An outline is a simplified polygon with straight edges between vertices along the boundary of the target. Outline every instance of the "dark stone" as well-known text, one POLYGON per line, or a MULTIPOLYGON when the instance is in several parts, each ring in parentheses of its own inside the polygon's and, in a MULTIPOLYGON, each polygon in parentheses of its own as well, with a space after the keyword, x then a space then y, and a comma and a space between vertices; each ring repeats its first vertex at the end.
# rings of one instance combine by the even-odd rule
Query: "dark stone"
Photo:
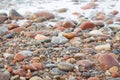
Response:
POLYGON ((11 9, 9 12, 9 18, 12 20, 24 19, 25 18, 16 11, 17 10, 11 9))
POLYGON ((9 38, 9 39, 14 37, 15 35, 15 33, 11 33, 9 34, 8 34, 3 37, 8 38, 9 38))

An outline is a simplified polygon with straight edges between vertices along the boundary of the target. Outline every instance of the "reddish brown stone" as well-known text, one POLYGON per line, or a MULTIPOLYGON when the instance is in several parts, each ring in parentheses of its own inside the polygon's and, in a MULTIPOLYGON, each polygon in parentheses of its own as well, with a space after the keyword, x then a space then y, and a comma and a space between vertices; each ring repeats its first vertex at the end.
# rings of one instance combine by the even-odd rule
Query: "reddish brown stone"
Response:
POLYGON ((35 70, 43 70, 44 69, 44 65, 41 63, 33 63, 29 65, 23 65, 23 69, 28 70, 29 69, 34 71, 35 70))
POLYGON ((8 27, 9 30, 11 30, 19 27, 19 25, 15 24, 9 24, 8 27))
POLYGON ((25 32, 24 35, 31 38, 33 38, 37 35, 33 32, 25 32))
POLYGON ((76 34, 72 32, 70 33, 65 33, 64 36, 65 37, 68 39, 71 39, 75 37, 76 35, 76 34))
POLYGON ((112 77, 116 78, 119 77, 120 77, 120 73, 118 72, 114 72, 116 73, 112 73, 112 77))
POLYGON ((88 60, 80 60, 75 63, 78 65, 80 65, 84 67, 89 67, 93 66, 94 63, 92 61, 88 60))
POLYGON ((70 20, 66 20, 62 23, 62 27, 69 28, 71 28, 75 26, 74 22, 73 22, 70 20))
POLYGON ((9 31, 15 33, 20 33, 22 31, 26 31, 26 29, 24 28, 22 28, 18 27, 20 28, 16 28, 9 31))
POLYGON ((19 69, 17 70, 13 70, 13 72, 11 72, 15 75, 24 76, 26 76, 27 71, 23 69, 19 69))
POLYGON ((101 80, 97 77, 91 77, 86 80, 101 80))
POLYGON ((86 29, 94 28, 95 27, 94 23, 93 23, 89 21, 82 23, 79 27, 83 30, 88 30, 86 29))
POLYGON ((98 60, 102 69, 104 70, 108 70, 110 68, 114 66, 119 66, 119 64, 117 60, 118 59, 116 59, 109 54, 105 53, 107 54, 101 54, 98 58, 98 60))
POLYGON ((66 29, 63 27, 58 27, 54 30, 58 30, 63 31, 66 29))
POLYGON ((19 54, 19 53, 15 55, 14 58, 13 62, 15 63, 15 62, 24 60, 26 58, 23 54, 19 54))

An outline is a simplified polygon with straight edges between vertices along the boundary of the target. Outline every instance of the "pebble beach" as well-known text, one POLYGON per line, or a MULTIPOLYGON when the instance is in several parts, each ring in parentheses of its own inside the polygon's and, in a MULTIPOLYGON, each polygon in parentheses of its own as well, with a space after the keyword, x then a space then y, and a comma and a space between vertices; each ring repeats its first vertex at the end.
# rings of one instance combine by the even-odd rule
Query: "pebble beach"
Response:
POLYGON ((120 9, 119 4, 120 6, 120 0, 1 0, 0 5, 0 80, 120 80, 120 9))

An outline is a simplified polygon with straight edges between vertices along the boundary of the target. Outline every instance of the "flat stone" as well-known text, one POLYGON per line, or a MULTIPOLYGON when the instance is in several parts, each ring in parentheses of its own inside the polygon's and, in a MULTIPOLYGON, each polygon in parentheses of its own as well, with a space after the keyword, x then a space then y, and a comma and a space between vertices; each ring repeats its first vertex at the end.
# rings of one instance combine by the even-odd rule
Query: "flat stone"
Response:
POLYGON ((104 70, 108 70, 110 68, 114 66, 119 66, 119 62, 116 60, 118 59, 116 59, 109 54, 107 53, 103 54, 101 54, 98 58, 98 60, 102 69, 104 70))

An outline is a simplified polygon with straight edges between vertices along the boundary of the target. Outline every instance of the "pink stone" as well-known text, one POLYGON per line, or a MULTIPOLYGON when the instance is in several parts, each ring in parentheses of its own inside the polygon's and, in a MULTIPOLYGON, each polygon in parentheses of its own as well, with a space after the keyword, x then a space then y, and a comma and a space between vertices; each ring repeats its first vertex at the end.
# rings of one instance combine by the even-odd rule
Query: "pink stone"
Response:
POLYGON ((89 67, 93 66, 94 63, 92 61, 88 60, 80 60, 75 63, 78 65, 80 65, 84 67, 89 67))
POLYGON ((102 69, 104 70, 108 70, 110 68, 114 66, 119 66, 119 61, 118 63, 117 59, 115 59, 112 55, 105 53, 107 54, 101 54, 98 58, 98 60, 102 69))

